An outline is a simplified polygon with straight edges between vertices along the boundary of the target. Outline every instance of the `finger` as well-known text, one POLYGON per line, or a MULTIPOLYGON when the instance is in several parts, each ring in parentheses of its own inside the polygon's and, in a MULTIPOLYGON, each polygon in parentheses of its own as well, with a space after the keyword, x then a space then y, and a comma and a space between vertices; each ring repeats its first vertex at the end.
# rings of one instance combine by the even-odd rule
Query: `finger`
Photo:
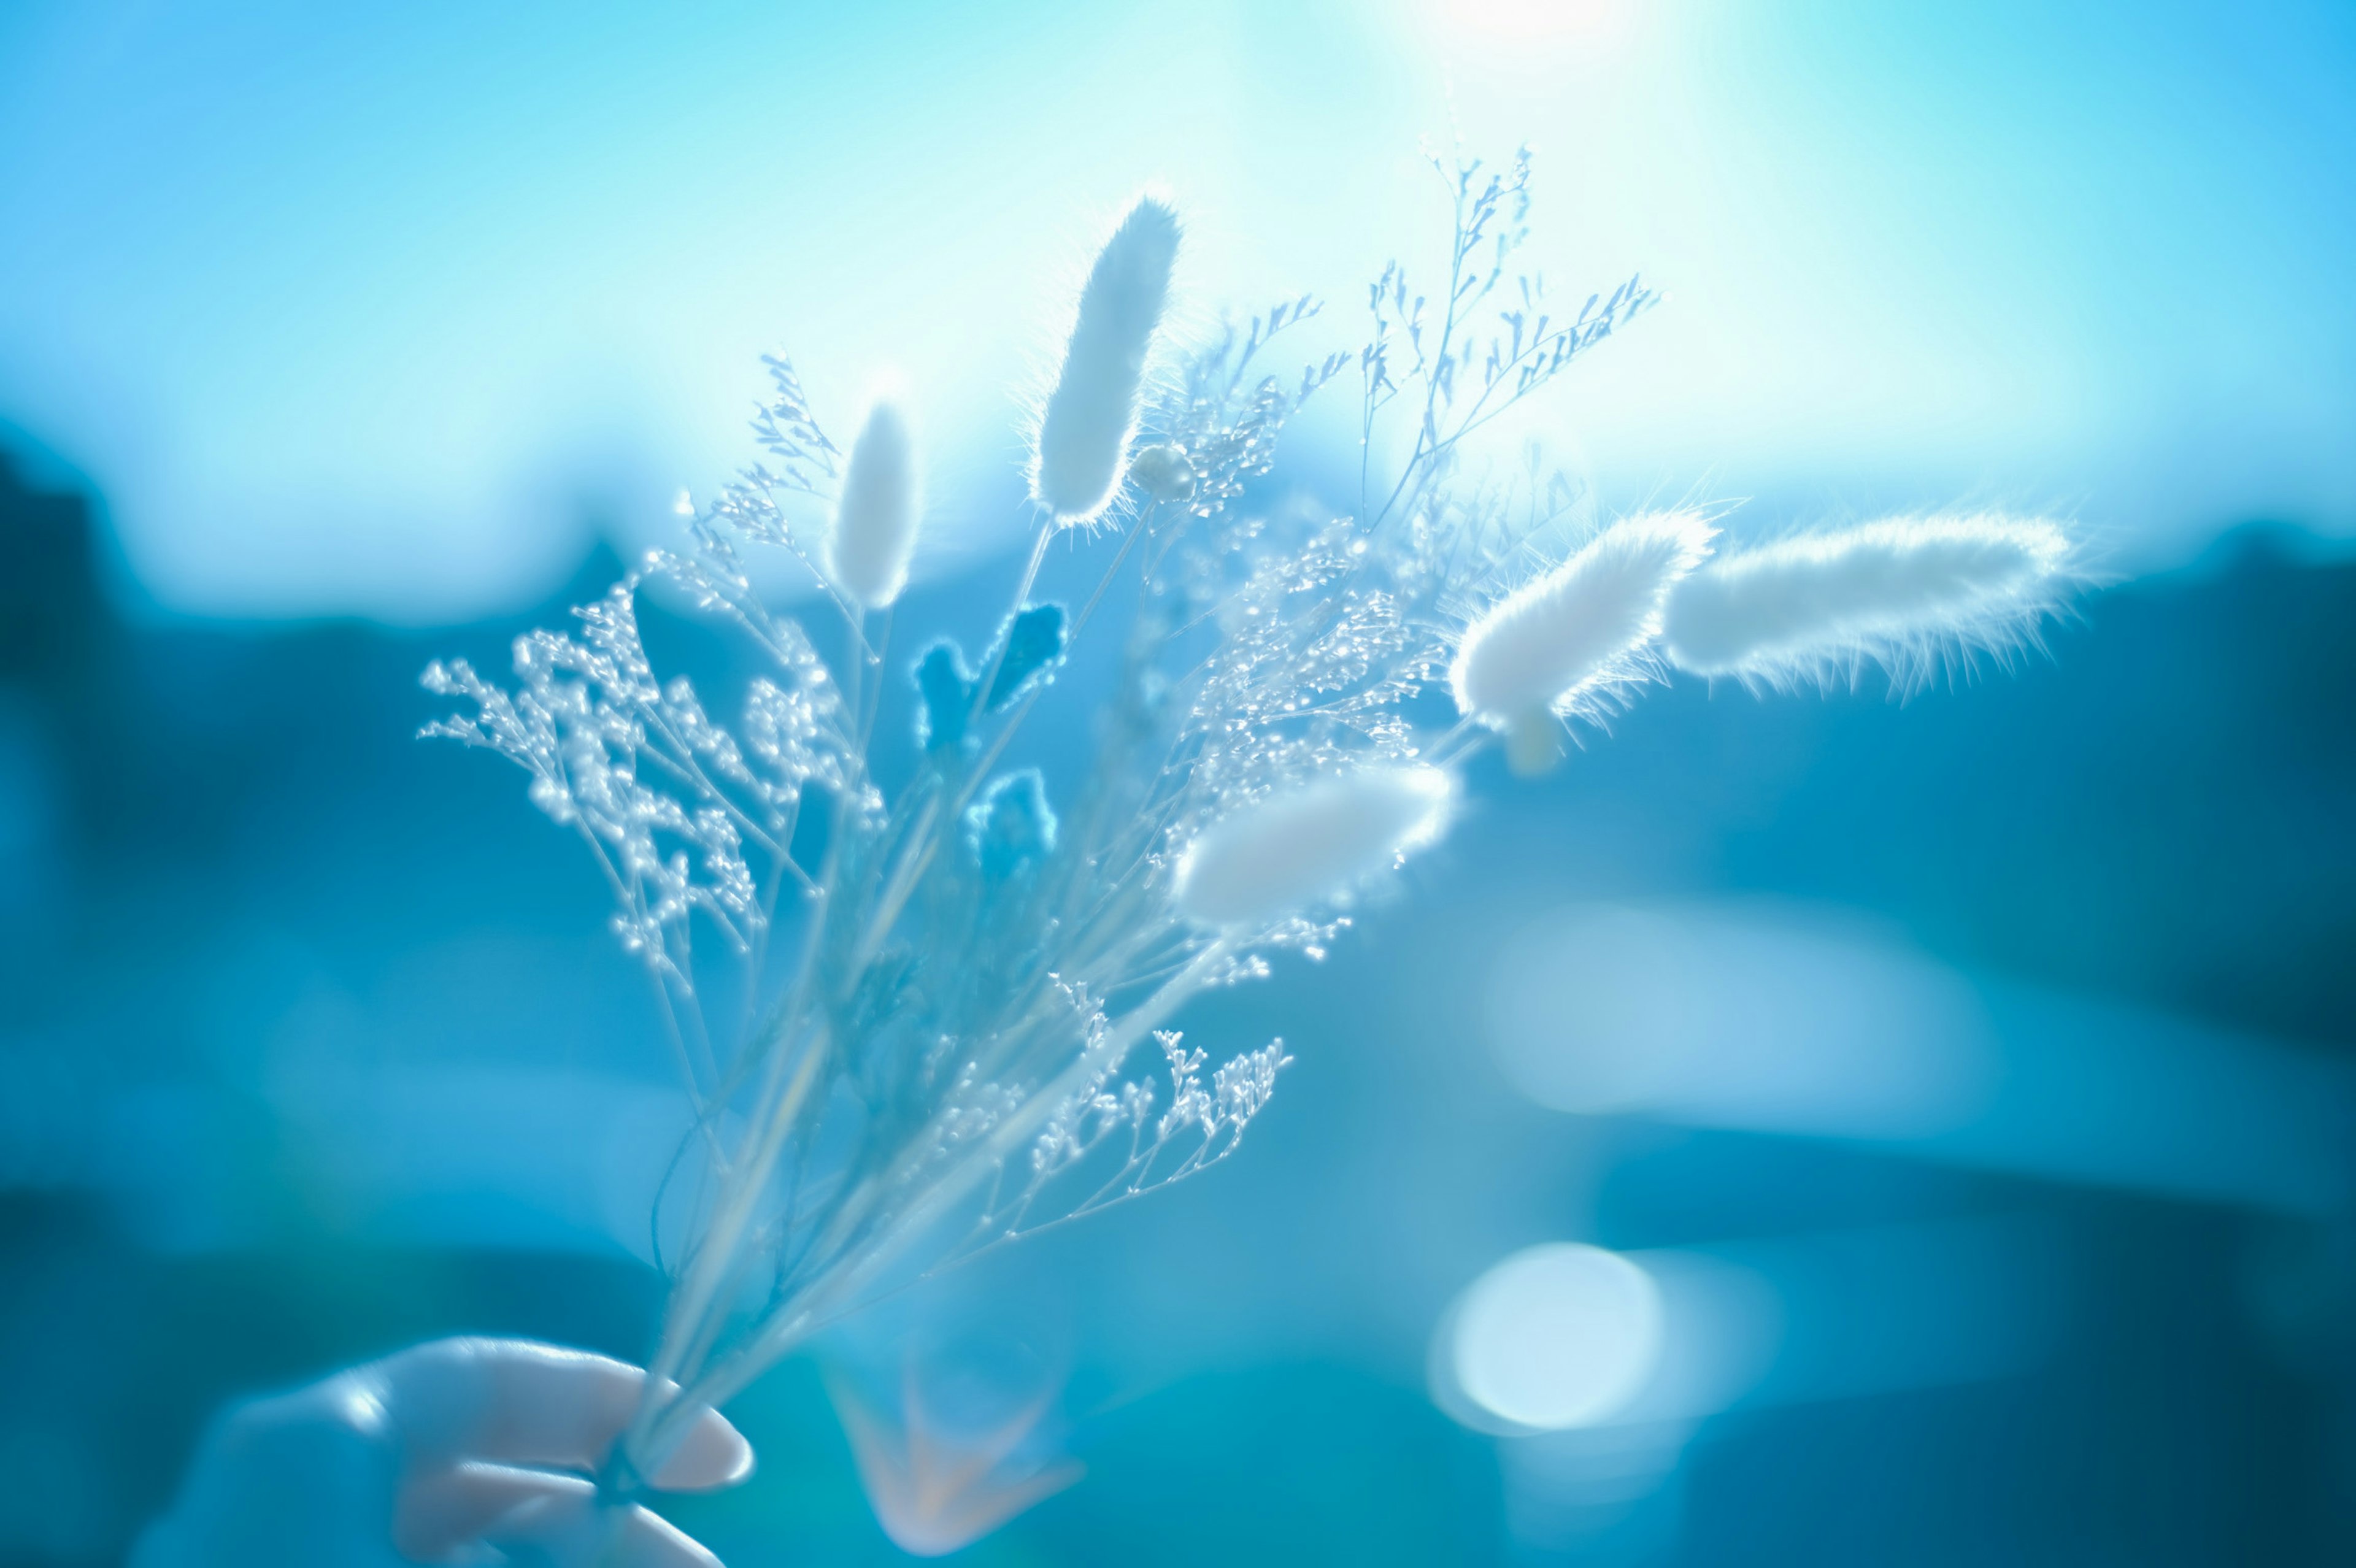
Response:
POLYGON ((529 1500, 488 1527, 481 1536, 485 1543, 508 1553, 526 1555, 536 1553, 556 1568, 723 1568, 719 1559, 690 1537, 643 1508, 601 1506, 593 1495, 552 1496, 529 1500))
MULTIPOLYGON (((471 1458, 511 1464, 592 1468, 600 1465, 637 1409, 646 1375, 641 1370, 607 1358, 522 1340, 464 1339, 433 1342, 399 1354, 381 1367, 414 1462, 433 1468, 471 1458)), ((736 1484, 752 1471, 751 1446, 725 1419, 708 1408, 700 1413, 648 1481, 662 1490, 705 1490, 736 1484)))
POLYGON ((472 1461, 412 1475, 402 1487, 394 1513, 392 1542, 406 1559, 438 1562, 461 1547, 479 1540, 487 1530, 527 1503, 546 1498, 586 1498, 594 1491, 591 1483, 578 1476, 472 1461))

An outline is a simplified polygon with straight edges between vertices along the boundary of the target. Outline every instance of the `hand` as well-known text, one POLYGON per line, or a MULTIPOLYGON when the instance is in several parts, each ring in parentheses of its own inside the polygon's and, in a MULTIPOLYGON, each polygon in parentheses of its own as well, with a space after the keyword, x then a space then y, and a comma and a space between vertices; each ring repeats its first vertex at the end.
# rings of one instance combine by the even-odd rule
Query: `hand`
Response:
MULTIPOLYGON (((714 1555, 646 1509, 601 1503, 584 1473, 600 1464, 636 1409, 645 1372, 605 1358, 520 1340, 452 1339, 422 1345, 289 1393, 245 1403, 217 1419, 202 1442, 174 1509, 141 1539, 132 1568, 412 1568, 417 1564, 532 1563, 561 1568, 721 1568, 714 1555)), ((705 1410, 650 1481, 659 1490, 711 1490, 738 1483, 752 1470, 751 1446, 718 1413, 705 1410)))

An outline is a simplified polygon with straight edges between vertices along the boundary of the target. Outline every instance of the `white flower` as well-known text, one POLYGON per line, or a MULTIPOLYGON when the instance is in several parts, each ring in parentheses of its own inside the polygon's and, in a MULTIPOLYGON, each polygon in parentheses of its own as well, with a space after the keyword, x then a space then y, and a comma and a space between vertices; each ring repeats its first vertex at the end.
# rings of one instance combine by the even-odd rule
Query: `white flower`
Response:
POLYGON ((1311 783, 1238 809, 1205 829, 1180 859, 1173 892, 1173 904, 1189 919, 1209 926, 1248 925, 1270 921, 1347 891, 1357 882, 1392 865, 1400 855, 1435 841, 1447 827, 1454 795, 1453 778, 1436 767, 1408 765, 1367 767, 1311 783))
POLYGON ((1466 633, 1450 670, 1459 711, 1502 729, 1550 709, 1566 714, 1581 710, 1597 696, 1640 675, 1642 649, 1660 631, 1663 603, 1670 590, 1707 555, 1715 530, 1697 512, 1683 511, 1630 517, 1608 528, 1565 562, 1491 607, 1466 633))
POLYGON ((907 416, 895 399, 886 393, 873 403, 851 452, 829 548, 830 571, 844 592, 863 609, 879 610, 889 606, 904 589, 914 548, 919 512, 919 478, 912 432, 907 416))
POLYGON ((1918 677, 1927 659, 1943 648, 2006 648, 2028 639, 2072 581, 2070 539, 2051 521, 1990 515, 1890 518, 1842 531, 1799 536, 1720 559, 1678 585, 1666 608, 1662 636, 1670 660, 1689 672, 1781 684, 1824 677, 1869 659, 1884 663, 1902 680, 1918 677))
POLYGON ((1137 422, 1139 399, 1147 352, 1164 307, 1179 237, 1178 219, 1169 207, 1149 196, 1137 202, 1098 255, 1083 292, 1060 376, 1043 412, 1033 468, 1033 497, 1068 525, 1092 519, 1110 499, 1124 471, 1127 450, 1137 422))

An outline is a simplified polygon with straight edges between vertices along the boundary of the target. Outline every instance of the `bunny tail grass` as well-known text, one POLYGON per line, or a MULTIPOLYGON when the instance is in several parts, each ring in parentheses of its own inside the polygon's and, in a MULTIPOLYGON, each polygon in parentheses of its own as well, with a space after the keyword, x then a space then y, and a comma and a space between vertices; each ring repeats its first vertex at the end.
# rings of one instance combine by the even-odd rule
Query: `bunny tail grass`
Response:
POLYGON ((912 430, 907 415, 895 398, 886 395, 875 400, 851 449, 829 547, 829 565, 838 584, 853 602, 870 611, 888 607, 905 588, 917 528, 920 483, 912 430))
POLYGON ((1677 585, 1666 606, 1662 635, 1670 661, 1687 672, 1779 687, 1854 674, 1864 663, 1879 663, 1903 687, 1920 682, 1943 653, 2008 650, 2034 638, 2039 621, 2057 610, 2073 578, 2070 539, 2052 521, 1985 515, 1889 518, 1846 530, 1794 537, 1719 560, 1677 585))
POLYGON ((1146 197, 1136 203, 1098 257, 1084 289, 1056 386, 1047 400, 1040 426, 1032 475, 1033 497, 1067 526, 1089 521, 1108 503, 1124 471, 1128 446, 1135 430, 1146 355, 1164 308, 1181 230, 1174 211, 1162 201, 1146 197))
POLYGON ((1549 709, 1567 714, 1589 710, 1599 697, 1643 673, 1643 648, 1659 632, 1665 596, 1707 556, 1715 529, 1698 512, 1680 511, 1640 516, 1614 524, 1560 565, 1496 603, 1475 621, 1463 638, 1451 669, 1451 683, 1461 712, 1501 729, 1549 709))
POLYGON ((1400 855, 1436 841, 1447 826, 1455 793, 1452 777, 1436 767, 1411 765, 1370 767, 1315 781, 1238 809, 1211 825, 1182 855, 1172 892, 1178 912, 1202 925, 1225 926, 1265 922, 1348 892, 1355 884, 1391 866, 1400 855))

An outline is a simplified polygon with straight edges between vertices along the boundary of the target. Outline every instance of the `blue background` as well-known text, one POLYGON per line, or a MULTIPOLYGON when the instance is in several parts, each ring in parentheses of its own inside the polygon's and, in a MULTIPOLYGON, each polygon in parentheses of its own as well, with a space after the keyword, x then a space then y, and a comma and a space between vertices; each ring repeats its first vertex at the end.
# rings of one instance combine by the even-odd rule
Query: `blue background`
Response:
MULTIPOLYGON (((789 347, 838 426, 885 363, 919 389, 937 497, 906 619, 974 634, 1012 579, 1021 410, 1091 240, 1141 184, 1162 181, 1188 211, 1188 319, 1314 287, 1345 336, 1360 278, 1439 238, 1418 135, 1541 148, 1537 250, 1568 293, 1640 268, 1670 296, 1532 424, 1611 507, 1681 495, 1741 498, 1757 527, 1964 499, 2061 509, 2095 539, 2108 580, 2032 658, 1890 702, 1879 689, 1762 701, 1686 684, 1656 694, 1542 783, 1479 773, 1474 811, 1327 962, 1216 999, 1188 1020, 1215 1056, 1281 1033, 1300 1061, 1237 1159, 1178 1189, 954 1275, 821 1347, 822 1359, 889 1378, 898 1347, 1053 1371, 1053 1440, 1090 1476, 970 1552, 986 1563, 2308 1563, 2356 1555, 2356 1172, 2277 1177, 2297 1117, 2184 1121, 2296 1062, 2328 1131, 2356 1112, 2356 18, 2343 6, 1501 4, 505 9, 18 4, 0 10, 0 1563, 104 1563, 169 1494, 201 1418, 221 1400, 455 1329, 527 1333, 643 1357, 659 1296, 580 1129, 619 1127, 667 1091, 651 1002, 606 933, 594 873, 489 762, 413 741, 429 656, 499 666, 516 631, 557 621, 739 460, 760 350, 789 347), (1719 912, 1934 967, 1979 999, 2010 1097, 1962 1130, 1841 1129, 1796 1114, 1567 1115, 1520 1095, 1488 1046, 1498 954, 1554 911, 1598 904, 1719 912), (1782 1281, 1785 1362, 1752 1396, 1653 1447, 1617 1495, 1586 1459, 1463 1427, 1430 1397, 1426 1352, 1451 1297, 1515 1248, 1554 1240, 1706 1253, 1782 1281), (1947 1237, 1996 1236, 2025 1339, 1974 1362, 1987 1323, 1941 1328, 1947 1237)), ((891 1562, 809 1360, 785 1366, 735 1411, 763 1456, 752 1487, 679 1510, 732 1564, 891 1562)), ((1310 419, 1270 499, 1346 463, 1348 430, 1310 419)), ((1034 760, 1067 766, 1085 731, 1076 675, 1034 760)), ((707 658, 696 630, 650 611, 657 657, 707 658)))

